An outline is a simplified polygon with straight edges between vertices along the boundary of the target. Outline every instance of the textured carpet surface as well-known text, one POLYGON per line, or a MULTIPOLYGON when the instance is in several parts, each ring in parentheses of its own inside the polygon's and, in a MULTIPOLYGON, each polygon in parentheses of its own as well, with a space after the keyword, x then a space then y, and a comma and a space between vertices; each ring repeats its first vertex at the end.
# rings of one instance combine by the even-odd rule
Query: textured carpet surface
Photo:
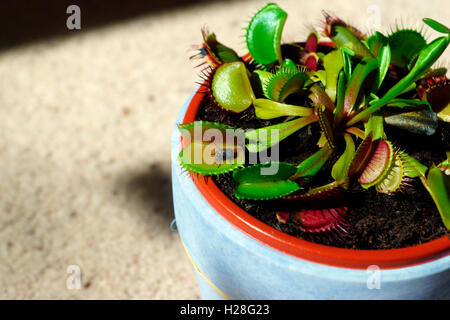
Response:
MULTIPOLYGON (((150 14, 131 20, 64 37, 53 38, 0 51, 0 165, 0 298, 7 299, 66 299, 198 299, 199 295, 192 268, 184 252, 177 233, 168 229, 173 217, 170 180, 170 136, 176 114, 184 101, 196 86, 197 72, 188 58, 192 53, 189 46, 201 42, 200 28, 206 24, 217 34, 219 40, 238 49, 239 53, 244 54, 241 29, 254 11, 263 5, 262 1, 224 2, 150 14), (81 283, 79 289, 70 272, 81 273, 81 283)), ((405 1, 328 1, 278 1, 289 14, 283 39, 287 41, 303 38, 307 33, 307 25, 320 26, 321 9, 330 10, 367 32, 367 27, 378 23, 395 25, 395 18, 403 18, 404 25, 411 25, 421 17, 429 16, 450 25, 449 0, 405 1)))

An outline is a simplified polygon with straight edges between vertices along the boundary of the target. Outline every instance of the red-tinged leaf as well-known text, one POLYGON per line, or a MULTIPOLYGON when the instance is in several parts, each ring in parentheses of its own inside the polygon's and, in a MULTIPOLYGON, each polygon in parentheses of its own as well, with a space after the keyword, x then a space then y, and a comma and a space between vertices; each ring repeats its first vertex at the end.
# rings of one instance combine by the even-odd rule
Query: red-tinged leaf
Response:
POLYGON ((325 232, 333 230, 341 231, 347 233, 344 227, 346 224, 344 218, 347 213, 347 207, 338 207, 334 208, 330 207, 331 208, 311 209, 303 209, 295 213, 294 220, 301 225, 303 232, 312 233, 325 232))
POLYGON ((372 150, 366 165, 363 168, 359 176, 358 180, 364 188, 368 188, 376 184, 382 180, 388 172, 391 166, 392 161, 394 157, 394 151, 392 146, 390 142, 383 140, 376 140, 373 144, 372 150))
POLYGON ((305 48, 308 52, 316 52, 317 50, 318 41, 318 37, 316 32, 311 32, 308 37, 306 41, 305 48))
POLYGON ((291 201, 296 203, 301 202, 307 203, 312 201, 328 199, 333 199, 340 196, 342 193, 342 183, 333 182, 332 183, 312 189, 305 193, 301 194, 294 194, 283 197, 282 200, 291 201))
MULTIPOLYGON (((342 196, 342 184, 333 181, 332 183, 309 190, 307 193, 294 195, 285 196, 281 200, 290 204, 301 207, 300 211, 292 212, 294 220, 301 226, 303 231, 311 233, 320 232, 334 231, 346 233, 344 226, 348 226, 344 219, 347 209, 345 204, 345 200, 342 196)), ((280 213, 285 214, 284 212, 278 212, 280 213)))
POLYGON ((421 82, 417 89, 423 101, 427 101, 431 106, 434 112, 438 113, 440 112, 450 105, 450 79, 444 76, 440 77, 432 77, 428 79, 421 80, 421 82))
POLYGON ((318 58, 315 54, 310 54, 306 59, 305 63, 304 63, 305 65, 308 69, 316 71, 317 70, 317 66, 318 58))
POLYGON ((310 89, 311 93, 309 97, 310 97, 312 101, 316 104, 321 104, 325 106, 327 110, 328 110, 332 113, 335 108, 335 106, 333 102, 325 91, 320 85, 316 84, 313 84, 310 89))
POLYGON ((204 41, 201 47, 199 55, 205 57, 207 61, 212 67, 216 67, 223 63, 228 62, 240 61, 238 54, 233 50, 217 41, 215 33, 210 33, 206 28, 202 29, 202 33, 204 41))
POLYGON ((372 54, 362 41, 365 40, 365 35, 363 34, 355 28, 347 24, 339 18, 332 16, 324 11, 325 21, 325 28, 324 32, 327 36, 331 38, 336 46, 340 48, 347 48, 352 50, 358 58, 368 57, 372 57, 372 54))
POLYGON ((354 156, 349 168, 348 174, 350 176, 354 174, 359 173, 365 166, 370 156, 373 146, 373 140, 371 135, 369 134, 361 143, 357 149, 354 156))
POLYGON ((359 138, 364 139, 365 137, 365 132, 362 130, 356 127, 351 127, 346 129, 346 132, 354 135, 359 138))

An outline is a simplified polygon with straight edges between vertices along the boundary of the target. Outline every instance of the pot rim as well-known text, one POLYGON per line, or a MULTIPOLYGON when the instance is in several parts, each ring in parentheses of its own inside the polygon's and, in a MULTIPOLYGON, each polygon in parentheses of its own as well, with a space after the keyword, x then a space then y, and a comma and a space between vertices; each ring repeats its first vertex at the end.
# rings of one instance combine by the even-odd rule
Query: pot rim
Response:
MULTIPOLYGON (((190 174, 190 177, 200 193, 219 215, 244 233, 271 248, 300 259, 335 267, 357 269, 365 269, 372 264, 384 269, 404 268, 422 264, 450 255, 450 237, 445 235, 440 238, 421 244, 402 248, 374 250, 339 248, 315 243, 298 238, 278 230, 257 219, 242 209, 224 194, 211 179, 206 180, 200 176, 190 174)), ((199 107, 205 93, 201 91, 201 86, 196 91, 190 101, 183 119, 183 123, 194 121, 199 107)), ((181 138, 182 147, 186 146, 188 140, 181 138)))

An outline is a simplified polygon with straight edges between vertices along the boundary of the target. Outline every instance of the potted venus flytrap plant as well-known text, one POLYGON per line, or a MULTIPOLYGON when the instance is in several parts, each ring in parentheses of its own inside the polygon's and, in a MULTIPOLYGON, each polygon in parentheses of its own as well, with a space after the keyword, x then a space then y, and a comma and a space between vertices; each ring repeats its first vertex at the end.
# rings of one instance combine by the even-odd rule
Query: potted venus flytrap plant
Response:
POLYGON ((246 45, 249 53, 241 57, 232 49, 220 43, 214 33, 203 30, 203 43, 195 57, 204 59, 200 87, 187 102, 180 114, 173 138, 173 185, 175 212, 178 230, 197 273, 200 289, 204 298, 437 298, 450 297, 449 241, 450 217, 450 147, 449 143, 450 101, 450 81, 446 76, 446 68, 433 66, 450 42, 450 28, 432 19, 423 19, 424 24, 443 35, 427 43, 421 31, 401 27, 387 35, 377 32, 367 36, 338 18, 324 12, 324 32, 311 31, 305 42, 281 43, 281 35, 288 14, 277 5, 270 3, 256 13, 246 29, 246 45), (370 290, 373 279, 384 285, 380 290, 370 290))

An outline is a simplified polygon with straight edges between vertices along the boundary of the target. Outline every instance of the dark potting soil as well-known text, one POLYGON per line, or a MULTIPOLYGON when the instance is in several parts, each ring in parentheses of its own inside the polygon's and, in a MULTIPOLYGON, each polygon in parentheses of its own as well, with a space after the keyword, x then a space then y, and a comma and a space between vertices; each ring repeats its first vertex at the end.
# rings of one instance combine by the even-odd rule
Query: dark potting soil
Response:
MULTIPOLYGON (((334 232, 308 233, 302 231, 301 227, 290 218, 286 223, 280 223, 275 216, 275 211, 294 211, 299 209, 293 205, 281 200, 258 201, 240 200, 234 196, 235 184, 231 173, 212 177, 213 180, 227 196, 245 211, 267 224, 279 230, 302 239, 331 246, 358 249, 386 249, 406 247, 427 242, 440 237, 447 233, 434 202, 419 180, 415 179, 399 193, 389 195, 376 192, 375 188, 363 189, 357 181, 352 181, 342 196, 348 208, 346 222, 350 226, 346 228, 347 234, 334 232)), ((449 150, 450 136, 450 124, 439 121, 439 127, 433 136, 421 136, 386 125, 385 131, 389 140, 425 165, 438 164, 445 159, 445 150, 449 150)), ((213 121, 244 129, 265 127, 283 120, 277 118, 274 122, 257 119, 252 107, 240 114, 233 114, 223 110, 212 102, 206 94, 197 114, 197 120, 213 121)), ((292 135, 280 143, 279 148, 280 155, 279 160, 295 164, 299 163, 318 150, 317 142, 320 135, 320 128, 316 122, 292 135)), ((306 188, 319 186, 332 181, 330 174, 331 167, 345 148, 338 145, 337 150, 325 166, 312 180, 301 185, 306 188)), ((360 143, 361 139, 355 142, 360 143)))

